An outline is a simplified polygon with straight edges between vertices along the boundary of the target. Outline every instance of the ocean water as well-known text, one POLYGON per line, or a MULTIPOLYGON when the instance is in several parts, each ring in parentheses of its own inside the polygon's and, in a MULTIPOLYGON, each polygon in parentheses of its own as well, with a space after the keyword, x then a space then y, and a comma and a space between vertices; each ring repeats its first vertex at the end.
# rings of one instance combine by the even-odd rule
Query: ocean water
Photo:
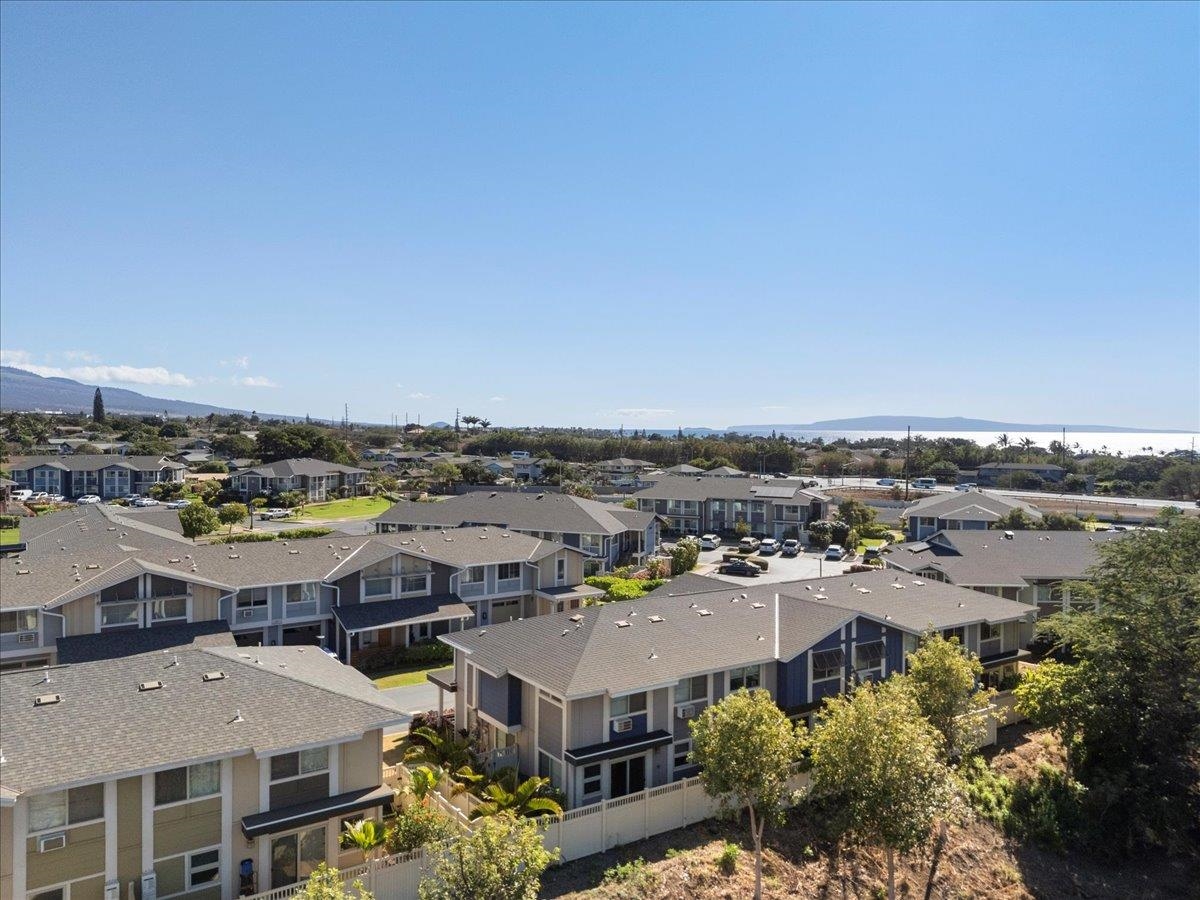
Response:
MULTIPOLYGON (((1153 453, 1154 455, 1175 450, 1190 450, 1194 446, 1200 451, 1200 433, 1170 433, 1084 432, 1074 433, 1067 431, 1066 442, 1074 453, 1099 452, 1106 448, 1109 453, 1121 452, 1125 456, 1153 453)), ((903 431, 784 431, 787 436, 810 440, 821 437, 827 442, 843 437, 852 441, 883 437, 903 440, 907 433, 903 431)), ((971 440, 982 446, 997 442, 1000 432, 970 431, 914 431, 913 436, 920 434, 928 439, 957 438, 971 440)), ((1039 447, 1048 448, 1050 442, 1062 440, 1062 431, 1046 432, 1007 432, 1011 443, 1019 446, 1021 439, 1028 437, 1039 447)))

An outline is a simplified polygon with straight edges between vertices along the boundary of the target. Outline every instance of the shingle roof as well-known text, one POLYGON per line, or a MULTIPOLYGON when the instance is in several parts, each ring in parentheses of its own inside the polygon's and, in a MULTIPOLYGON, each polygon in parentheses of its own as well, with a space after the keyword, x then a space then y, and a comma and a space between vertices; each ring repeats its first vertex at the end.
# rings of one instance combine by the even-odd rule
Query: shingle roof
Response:
POLYGON ((722 465, 705 471, 703 475, 709 477, 733 477, 746 475, 745 471, 729 466, 722 465))
POLYGON ((0 708, 0 730, 4 735, 5 763, 0 778, 5 790, 26 793, 117 777, 128 773, 245 752, 268 754, 296 747, 350 738, 397 722, 400 713, 363 675, 312 647, 264 647, 244 651, 239 648, 182 649, 168 658, 159 652, 36 670, 21 670, 0 674, 0 687, 6 700, 0 708), (63 697, 59 703, 35 708, 34 697, 54 693, 63 697), (160 689, 139 691, 139 683, 156 680, 163 682, 160 689), (204 682, 203 674, 222 671, 225 678, 204 682))
POLYGON ((515 529, 580 534, 599 534, 616 535, 628 530, 628 526, 615 516, 611 506, 595 501, 558 493, 530 494, 498 491, 468 493, 432 503, 399 501, 373 521, 379 523, 457 527, 469 524, 488 524, 515 529))
MULTIPOLYGON (((162 526, 170 521, 160 516, 155 519, 132 517, 127 509, 100 504, 94 504, 61 510, 41 516, 23 518, 20 523, 20 532, 31 553, 94 551, 110 549, 151 549, 191 544, 178 532, 162 526)), ((178 517, 173 510, 162 510, 175 516, 174 522, 178 524, 178 517)))
POLYGON ((59 664, 80 663, 131 655, 192 647, 235 646, 228 624, 223 619, 131 629, 58 638, 57 657, 59 664))
POLYGON ((387 533, 372 536, 375 541, 404 552, 460 567, 510 562, 535 562, 563 550, 579 553, 583 551, 562 544, 491 526, 426 531, 387 533))
POLYGON ((1098 548, 1107 542, 1126 536, 1118 532, 1100 533, 1061 531, 1013 531, 1010 539, 997 530, 982 531, 966 530, 939 533, 923 541, 895 545, 887 549, 885 556, 888 565, 914 571, 931 566, 942 572, 953 584, 971 586, 1024 586, 1034 579, 1080 579, 1099 559, 1098 548))
POLYGON ((685 475, 702 473, 704 470, 698 467, 686 463, 682 463, 662 470, 666 473, 673 474, 685 475))
POLYGON ((931 495, 912 504, 904 513, 910 518, 914 516, 945 518, 965 518, 992 521, 1016 509, 1022 509, 1033 518, 1040 519, 1042 514, 1036 507, 1019 500, 980 490, 931 495))
POLYGON ((936 582, 905 578, 903 589, 891 587, 898 574, 884 571, 814 580, 743 587, 710 579, 670 582, 685 594, 660 590, 639 599, 443 635, 442 641, 468 652, 470 660, 495 675, 510 672, 568 698, 608 691, 614 695, 670 683, 692 674, 776 659, 791 659, 860 613, 914 633, 983 621, 995 622, 1022 619, 1031 611, 1027 605, 936 582), (779 649, 776 657, 775 596, 779 595, 779 649))
POLYGON ((333 611, 335 617, 347 631, 352 632, 368 629, 449 619, 455 617, 465 619, 474 617, 474 612, 454 594, 375 601, 335 607, 333 611))
POLYGON ((727 478, 665 476, 660 478, 652 485, 633 494, 634 499, 697 500, 720 499, 755 499, 764 490, 769 492, 773 499, 794 499, 795 503, 806 504, 814 500, 827 501, 826 497, 818 492, 802 489, 797 481, 759 479, 732 477, 727 478))
POLYGON ((146 471, 166 468, 178 470, 187 469, 185 466, 164 456, 99 454, 52 455, 32 456, 13 460, 9 466, 10 470, 24 471, 39 466, 48 466, 66 471, 93 471, 111 467, 116 467, 142 471, 146 471))
POLYGON ((258 475, 266 477, 315 476, 334 474, 349 474, 366 473, 365 469, 309 458, 299 458, 282 460, 258 465, 252 468, 239 471, 237 475, 258 475))

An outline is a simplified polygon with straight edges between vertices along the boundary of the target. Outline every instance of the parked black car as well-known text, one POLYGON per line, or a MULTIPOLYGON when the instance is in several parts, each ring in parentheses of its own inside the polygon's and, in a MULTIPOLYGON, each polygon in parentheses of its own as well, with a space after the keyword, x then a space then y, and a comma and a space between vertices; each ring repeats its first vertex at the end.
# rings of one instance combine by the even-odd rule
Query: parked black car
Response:
POLYGON ((760 568, 743 560, 731 560, 720 567, 719 571, 724 574, 728 574, 751 577, 758 577, 760 573, 760 568))

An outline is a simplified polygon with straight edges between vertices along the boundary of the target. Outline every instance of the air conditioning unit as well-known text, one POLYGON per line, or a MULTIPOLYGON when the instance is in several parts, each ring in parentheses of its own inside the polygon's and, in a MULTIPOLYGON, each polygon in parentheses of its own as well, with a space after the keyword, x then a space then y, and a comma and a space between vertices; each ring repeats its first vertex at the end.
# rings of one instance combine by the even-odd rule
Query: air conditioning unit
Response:
POLYGON ((694 717, 696 714, 696 710, 694 705, 684 705, 676 708, 676 716, 680 719, 686 719, 694 717))
POLYGON ((614 721, 613 726, 614 733, 626 733, 632 731, 633 726, 633 722, 631 718, 622 718, 614 721))
POLYGON ((52 851, 62 849, 66 846, 66 836, 65 832, 59 832, 45 835, 38 838, 38 852, 43 853, 52 851))
POLYGON ((247 619, 251 618, 253 614, 253 609, 241 610, 241 616, 243 619, 247 619))
POLYGON ((19 634, 17 638, 17 644, 34 644, 37 640, 37 632, 25 632, 19 634))

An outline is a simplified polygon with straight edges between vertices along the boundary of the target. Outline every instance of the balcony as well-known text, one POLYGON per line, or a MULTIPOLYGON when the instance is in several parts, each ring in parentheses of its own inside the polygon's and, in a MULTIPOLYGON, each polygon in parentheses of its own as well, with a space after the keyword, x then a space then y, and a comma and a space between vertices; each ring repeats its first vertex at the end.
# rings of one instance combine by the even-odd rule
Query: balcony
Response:
POLYGON ((486 587, 485 582, 481 581, 477 582, 472 582, 464 583, 460 582, 458 591, 457 592, 460 597, 474 597, 481 596, 485 593, 486 587))
POLYGON ((513 579, 507 579, 498 581, 496 585, 496 594, 519 592, 523 586, 522 578, 518 577, 513 579))

